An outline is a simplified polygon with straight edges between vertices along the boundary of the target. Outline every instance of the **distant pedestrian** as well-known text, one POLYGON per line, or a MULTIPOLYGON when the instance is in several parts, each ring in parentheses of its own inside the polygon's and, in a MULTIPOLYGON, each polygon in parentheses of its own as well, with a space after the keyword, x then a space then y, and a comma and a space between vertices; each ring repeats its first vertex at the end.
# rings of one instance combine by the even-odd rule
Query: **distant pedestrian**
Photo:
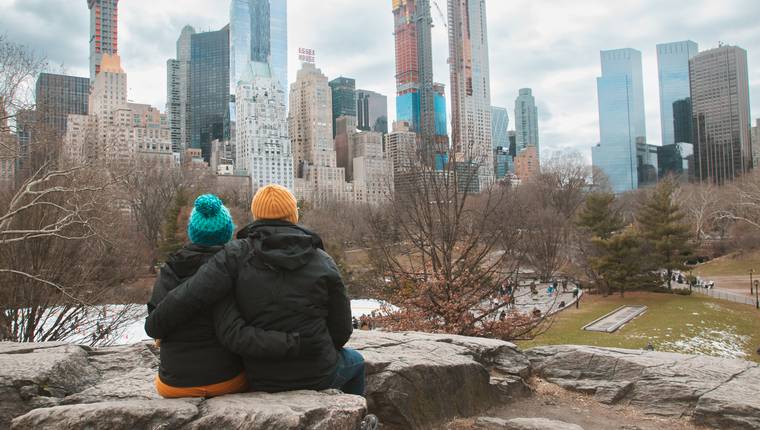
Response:
POLYGON ((562 284, 562 289, 563 293, 567 292, 568 279, 563 279, 562 284))
POLYGON ((651 341, 649 341, 646 346, 645 349, 645 350, 650 351, 654 351, 654 347, 651 341))
POLYGON ((506 312, 503 310, 502 310, 499 316, 499 320, 502 321, 504 321, 506 318, 506 312))

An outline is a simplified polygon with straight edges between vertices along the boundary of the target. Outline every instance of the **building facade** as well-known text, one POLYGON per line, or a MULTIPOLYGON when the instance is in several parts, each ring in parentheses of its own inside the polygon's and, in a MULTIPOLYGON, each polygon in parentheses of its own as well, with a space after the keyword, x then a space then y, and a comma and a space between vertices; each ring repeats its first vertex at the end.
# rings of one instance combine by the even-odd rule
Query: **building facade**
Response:
POLYGON ((715 184, 723 184, 748 172, 752 167, 752 150, 750 140, 749 90, 748 77, 747 53, 744 49, 733 46, 721 46, 695 55, 689 63, 695 165, 694 178, 700 181, 708 181, 715 184))
POLYGON ((674 125, 674 102, 690 97, 689 80, 689 60, 698 53, 698 44, 692 41, 682 41, 657 45, 657 51, 661 124, 662 134, 662 145, 669 145, 679 142, 689 142, 689 140, 676 140, 674 125))
POLYGON ((637 143, 637 167, 638 187, 641 188, 656 185, 658 178, 658 149, 662 147, 660 146, 651 145, 642 140, 637 143))
POLYGON ((357 129, 364 131, 372 131, 384 134, 388 134, 388 119, 387 96, 368 90, 357 89, 356 94, 357 129))
POLYGON ((332 99, 331 90, 326 76, 313 63, 304 63, 290 89, 289 133, 292 141, 295 180, 294 189, 297 198, 307 200, 318 206, 326 204, 331 201, 350 201, 353 197, 351 188, 345 181, 345 169, 337 166, 336 153, 333 142, 332 123, 332 99))
POLYGON ((90 66, 90 81, 93 82, 100 69, 103 54, 114 55, 118 55, 118 0, 87 0, 88 7, 90 11, 90 38, 89 42, 90 48, 89 60, 90 66))
POLYGON ((56 137, 61 137, 65 133, 68 114, 88 114, 90 83, 88 78, 46 73, 41 73, 36 81, 35 90, 35 101, 37 115, 56 133, 56 137))
POLYGON ((451 85, 452 143, 456 162, 476 162, 479 167, 479 188, 483 189, 494 181, 491 124, 490 78, 485 1, 448 0, 449 61, 451 85))
POLYGON ((235 157, 237 169, 240 174, 250 176, 251 189, 254 194, 260 188, 272 182, 293 190, 293 160, 288 130, 285 102, 285 93, 271 67, 268 63, 253 62, 248 65, 249 69, 240 79, 236 92, 236 132, 235 157))
POLYGON ((234 91, 250 62, 256 62, 269 63, 273 73, 282 88, 288 88, 287 65, 287 5, 286 0, 230 0, 230 88, 234 91))
POLYGON ((671 145, 664 145, 657 148, 658 178, 664 178, 668 176, 672 176, 683 182, 689 181, 690 171, 693 165, 693 145, 689 143, 675 143, 671 145))
POLYGON ((509 116, 506 108, 492 106, 491 110, 492 114, 492 142, 495 148, 503 147, 505 148, 509 148, 509 139, 508 134, 509 116))
POLYGON ((185 26, 182 30, 176 45, 176 59, 168 59, 167 64, 167 97, 166 112, 171 132, 172 148, 174 152, 181 153, 191 144, 191 123, 192 111, 190 87, 191 75, 191 38, 195 31, 192 26, 185 26))
POLYGON ((352 147, 352 177, 353 199, 355 203, 377 205, 385 202, 393 196, 394 189, 393 174, 393 163, 386 155, 383 149, 383 134, 379 132, 362 131, 351 135, 352 147))
POLYGON ((636 148, 637 142, 645 141, 646 133, 641 53, 633 49, 627 48, 601 52, 602 77, 597 78, 600 134, 600 144, 592 148, 593 165, 601 170, 607 177, 613 192, 620 193, 638 188, 638 173, 636 148))
POLYGON ((519 90, 519 94, 515 102, 515 124, 517 152, 520 152, 529 146, 535 146, 540 157, 540 152, 538 128, 538 114, 535 99, 530 88, 524 88, 519 90))
POLYGON ((752 127, 752 134, 751 138, 752 142, 753 164, 753 168, 758 168, 760 165, 760 119, 756 119, 756 126, 752 127))
POLYGON ((385 145, 388 157, 391 161, 393 171, 395 176, 402 172, 407 172, 413 170, 416 164, 416 144, 417 134, 411 129, 411 125, 407 122, 394 122, 392 130, 385 138, 385 145))
POLYGON ((691 143, 693 139, 692 126, 692 111, 691 98, 687 96, 687 98, 675 101, 672 106, 672 110, 673 118, 672 117, 674 139, 675 143, 679 143, 683 142, 687 143, 691 143))
POLYGON ((342 116, 346 116, 356 118, 357 114, 356 88, 354 78, 339 77, 327 83, 331 89, 332 105, 332 116, 333 138, 337 129, 336 124, 336 120, 342 116))
POLYGON ((539 173, 540 166, 539 164, 537 148, 533 146, 528 146, 517 155, 514 160, 514 167, 516 176, 522 181, 526 181, 533 177, 539 173))
POLYGON ((353 145, 352 143, 353 135, 357 133, 357 118, 352 116, 339 116, 336 121, 336 125, 334 142, 336 154, 336 162, 338 167, 345 169, 345 179, 348 183, 352 180, 353 170, 353 145))
POLYGON ((230 139, 230 75, 229 68, 230 62, 229 39, 230 33, 228 24, 222 30, 192 34, 191 39, 190 84, 191 124, 191 147, 201 149, 204 158, 208 163, 211 153, 211 142, 216 139, 222 141, 230 139))
POLYGON ((78 164, 89 161, 96 161, 118 166, 125 166, 138 161, 142 161, 171 167, 175 162, 172 154, 171 135, 167 117, 156 108, 143 104, 127 102, 127 76, 122 67, 118 56, 105 54, 101 59, 101 63, 89 97, 89 111, 87 115, 71 114, 67 120, 67 128, 64 138, 62 157, 65 162, 78 164))
POLYGON ((509 152, 508 147, 498 147, 494 149, 494 164, 495 176, 497 180, 505 178, 509 174, 514 172, 514 162, 513 158, 509 152))

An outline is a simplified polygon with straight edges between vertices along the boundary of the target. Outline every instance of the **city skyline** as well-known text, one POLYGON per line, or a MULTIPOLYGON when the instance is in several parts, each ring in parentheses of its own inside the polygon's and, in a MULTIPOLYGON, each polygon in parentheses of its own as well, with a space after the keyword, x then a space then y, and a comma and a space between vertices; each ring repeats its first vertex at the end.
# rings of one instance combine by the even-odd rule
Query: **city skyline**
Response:
MULTIPOLYGON (((692 39, 704 50, 717 46, 719 40, 748 49, 751 111, 753 121, 760 112, 760 90, 760 71, 753 55, 753 46, 760 46, 760 31, 753 26, 760 14, 750 1, 735 0, 722 4, 675 2, 654 9, 649 1, 594 8, 598 1, 585 1, 596 13, 584 15, 581 7, 534 5, 518 1, 511 6, 493 1, 487 3, 491 70, 491 98, 494 105, 509 106, 521 87, 530 87, 541 96, 538 101, 540 138, 546 153, 565 148, 577 149, 590 162, 590 148, 599 141, 595 81, 598 74, 598 54, 600 50, 629 47, 642 51, 648 143, 660 144, 661 139, 656 44, 692 39), (616 24, 617 15, 625 12, 636 25, 621 32, 616 24), (687 4, 694 19, 680 19, 687 4)), ((328 6, 314 10, 303 0, 289 0, 289 74, 292 81, 299 66, 294 53, 301 46, 316 49, 318 63, 328 77, 351 76, 365 88, 388 96, 389 123, 395 119, 394 81, 393 20, 390 1, 357 2, 334 0, 328 6)), ((163 108, 165 104, 166 59, 175 57, 175 41, 184 25, 193 25, 197 31, 217 30, 228 22, 228 8, 224 5, 198 0, 151 3, 151 13, 146 16, 144 4, 123 1, 119 6, 119 47, 123 66, 129 75, 129 94, 131 99, 163 108)), ((51 72, 61 72, 57 65, 63 63, 67 74, 87 77, 88 73, 88 46, 89 12, 84 1, 80 8, 59 0, 0 1, 4 13, 0 23, 11 40, 28 45, 51 60, 51 72), (41 27, 51 29, 44 33, 33 30, 41 27)), ((434 24, 433 35, 434 73, 437 81, 448 82, 446 27, 434 6, 432 12, 434 24)), ((445 2, 438 2, 445 10, 445 2)))

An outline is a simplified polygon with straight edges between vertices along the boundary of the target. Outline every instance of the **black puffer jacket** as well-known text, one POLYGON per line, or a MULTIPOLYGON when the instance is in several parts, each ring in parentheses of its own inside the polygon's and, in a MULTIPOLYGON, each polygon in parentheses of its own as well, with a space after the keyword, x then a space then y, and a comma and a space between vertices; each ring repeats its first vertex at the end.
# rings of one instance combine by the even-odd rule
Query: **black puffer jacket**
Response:
MULTIPOLYGON (((223 346, 219 339, 236 346, 237 354, 265 358, 282 358, 299 355, 299 334, 264 330, 246 325, 235 305, 232 297, 228 296, 211 308, 202 309, 191 318, 166 335, 158 336, 146 326, 147 334, 161 339, 159 376, 164 383, 177 387, 190 387, 210 385, 231 379, 244 371, 241 357, 223 346)), ((198 269, 224 247, 210 247, 190 244, 170 256, 156 281, 148 307, 149 315, 172 290, 196 273, 198 269)))
POLYGON ((148 319, 146 325, 158 336, 170 333, 197 312, 233 292, 245 320, 254 326, 261 329, 300 333, 302 338, 309 339, 310 349, 316 352, 285 360, 271 360, 245 355, 244 362, 251 389, 271 392, 298 389, 324 389, 332 382, 337 362, 337 349, 343 347, 352 333, 350 305, 340 274, 333 260, 321 247, 322 242, 316 234, 287 222, 277 221, 260 221, 243 230, 247 238, 233 241, 198 271, 194 277, 170 293, 148 319))

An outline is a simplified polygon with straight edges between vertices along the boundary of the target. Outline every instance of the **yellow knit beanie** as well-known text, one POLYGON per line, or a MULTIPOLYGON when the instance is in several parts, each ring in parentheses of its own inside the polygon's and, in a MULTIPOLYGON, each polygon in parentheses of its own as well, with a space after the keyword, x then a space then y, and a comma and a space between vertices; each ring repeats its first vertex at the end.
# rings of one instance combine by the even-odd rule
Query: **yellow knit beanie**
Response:
POLYGON ((297 201, 293 194, 286 188, 280 185, 274 184, 269 184, 259 189, 256 193, 252 201, 251 208, 252 214, 255 220, 285 220, 297 225, 299 219, 298 214, 297 201))

